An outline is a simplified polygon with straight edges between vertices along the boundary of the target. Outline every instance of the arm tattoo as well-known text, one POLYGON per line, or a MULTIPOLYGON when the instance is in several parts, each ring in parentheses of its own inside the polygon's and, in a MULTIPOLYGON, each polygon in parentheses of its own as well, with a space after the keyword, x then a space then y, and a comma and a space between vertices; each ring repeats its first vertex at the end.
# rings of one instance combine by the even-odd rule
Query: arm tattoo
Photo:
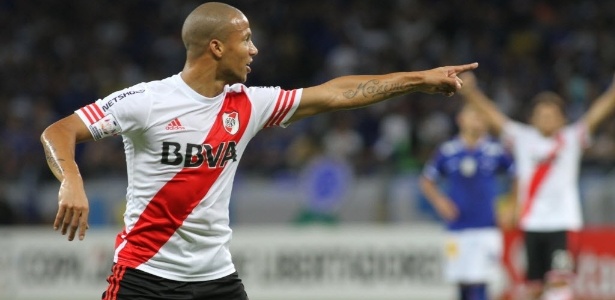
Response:
POLYGON ((52 170, 52 172, 56 173, 61 174, 63 173, 63 169, 60 166, 58 162, 63 161, 65 160, 60 158, 56 159, 52 154, 55 150, 51 145, 51 150, 46 147, 44 147, 45 154, 46 160, 49 166, 52 170))
POLYGON ((352 90, 348 90, 343 93, 344 97, 348 99, 352 99, 358 95, 362 96, 366 98, 372 98, 379 97, 386 98, 391 97, 408 92, 412 86, 412 83, 408 83, 404 84, 400 83, 382 83, 378 80, 370 80, 359 84, 356 89, 352 90))

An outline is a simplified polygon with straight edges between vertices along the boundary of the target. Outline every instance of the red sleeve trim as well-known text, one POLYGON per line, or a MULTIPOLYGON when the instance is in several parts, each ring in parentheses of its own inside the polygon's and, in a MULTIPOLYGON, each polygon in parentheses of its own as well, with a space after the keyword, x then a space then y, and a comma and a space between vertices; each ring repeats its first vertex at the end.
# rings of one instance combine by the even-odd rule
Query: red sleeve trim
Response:
POLYGON ((297 90, 293 90, 292 93, 288 91, 281 90, 277 100, 275 108, 270 117, 266 123, 264 127, 268 127, 275 126, 279 125, 280 122, 288 112, 292 106, 294 95, 297 90))
POLYGON ((104 114, 100 108, 95 104, 89 104, 89 105, 82 107, 80 110, 86 117, 90 123, 91 124, 92 124, 98 121, 104 117, 104 114))
POLYGON ((88 120, 88 122, 91 123, 87 125, 90 125, 94 123, 94 122, 93 118, 88 111, 88 110, 84 109, 86 108, 84 107, 79 110, 85 115, 88 120))
POLYGON ((283 109, 275 120, 274 123, 275 126, 279 126, 286 117, 286 116, 293 106, 295 99, 296 90, 292 90, 292 92, 291 92, 287 92, 287 97, 287 101, 285 101, 285 105, 283 109), (290 93, 290 95, 288 95, 288 93, 290 93))

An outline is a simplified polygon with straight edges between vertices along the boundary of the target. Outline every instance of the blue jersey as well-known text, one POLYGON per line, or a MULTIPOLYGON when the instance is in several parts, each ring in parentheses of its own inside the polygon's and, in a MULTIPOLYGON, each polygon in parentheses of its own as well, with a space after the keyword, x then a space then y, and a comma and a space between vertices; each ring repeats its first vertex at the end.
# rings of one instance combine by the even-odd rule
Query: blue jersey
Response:
POLYGON ((450 230, 458 230, 468 228, 492 227, 496 225, 495 216, 495 201, 499 193, 498 173, 513 172, 513 161, 511 156, 501 144, 489 138, 485 138, 478 143, 475 148, 468 148, 461 139, 457 137, 442 144, 433 158, 425 167, 423 175, 434 182, 443 177, 447 180, 447 193, 449 197, 458 207, 459 215, 457 219, 447 224, 450 230))

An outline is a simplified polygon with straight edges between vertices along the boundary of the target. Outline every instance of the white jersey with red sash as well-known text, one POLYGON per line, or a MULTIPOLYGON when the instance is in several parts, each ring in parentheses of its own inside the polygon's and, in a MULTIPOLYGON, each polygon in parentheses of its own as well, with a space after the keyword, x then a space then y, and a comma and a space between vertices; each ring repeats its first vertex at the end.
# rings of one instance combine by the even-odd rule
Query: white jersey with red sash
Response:
POLYGON ((247 87, 241 84, 225 86, 223 93, 213 98, 203 97, 190 88, 178 74, 160 81, 142 83, 110 95, 76 111, 96 140, 109 136, 122 135, 126 155, 128 182, 126 211, 124 215, 125 229, 117 235, 114 260, 117 264, 138 269, 168 279, 182 281, 203 281, 221 278, 235 272, 229 249, 232 231, 229 226, 229 202, 236 169, 250 139, 263 127, 284 126, 299 104, 302 90, 285 91, 279 88, 247 87))
POLYGON ((545 137, 534 127, 511 121, 504 126, 504 137, 505 141, 512 144, 519 184, 518 192, 521 211, 520 225, 523 230, 533 231, 579 230, 582 226, 582 217, 579 190, 579 171, 581 158, 583 150, 589 143, 590 138, 585 125, 582 121, 567 126, 551 137, 545 137))

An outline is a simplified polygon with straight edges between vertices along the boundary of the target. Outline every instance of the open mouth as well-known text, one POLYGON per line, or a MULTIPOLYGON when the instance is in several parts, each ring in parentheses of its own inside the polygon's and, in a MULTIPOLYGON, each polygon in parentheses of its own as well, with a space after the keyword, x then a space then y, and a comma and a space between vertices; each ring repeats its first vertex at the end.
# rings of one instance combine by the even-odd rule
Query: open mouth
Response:
POLYGON ((251 70, 250 64, 251 64, 253 60, 251 58, 247 64, 246 62, 246 69, 248 73, 252 71, 251 70))

